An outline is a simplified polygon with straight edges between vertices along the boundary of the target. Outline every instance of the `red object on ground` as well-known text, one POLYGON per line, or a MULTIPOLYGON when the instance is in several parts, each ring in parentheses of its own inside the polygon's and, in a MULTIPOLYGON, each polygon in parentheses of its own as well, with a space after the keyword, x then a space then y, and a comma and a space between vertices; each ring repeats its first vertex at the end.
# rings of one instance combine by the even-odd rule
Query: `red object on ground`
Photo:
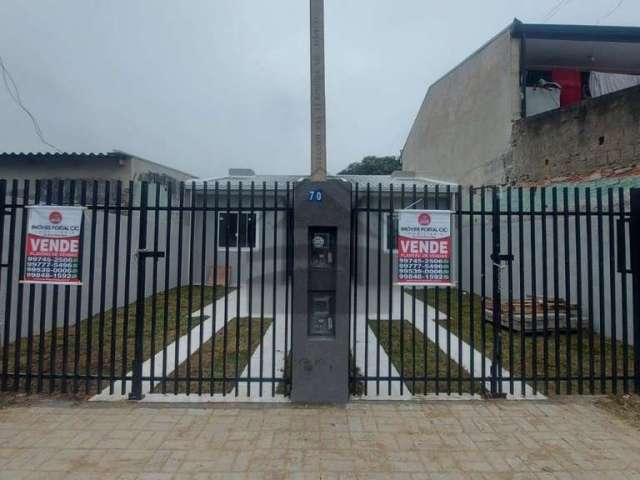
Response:
POLYGON ((562 69, 552 70, 552 81, 561 85, 562 89, 560 102, 562 107, 579 103, 582 99, 582 95, 581 74, 578 70, 562 69))

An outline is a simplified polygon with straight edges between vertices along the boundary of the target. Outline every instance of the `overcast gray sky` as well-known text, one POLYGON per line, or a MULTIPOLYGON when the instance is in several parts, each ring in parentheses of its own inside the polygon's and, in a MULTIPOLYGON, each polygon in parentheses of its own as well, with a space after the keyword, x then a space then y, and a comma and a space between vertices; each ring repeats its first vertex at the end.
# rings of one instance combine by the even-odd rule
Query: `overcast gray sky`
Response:
MULTIPOLYGON (((309 146, 308 67, 308 0, 1 0, 0 5, 0 53, 18 85, 24 102, 38 119, 47 139, 64 151, 104 152, 119 149, 205 177, 223 175, 229 167, 250 167, 261 173, 305 173, 308 169, 309 146)), ((326 0, 328 141, 329 170, 335 172, 366 155, 398 154, 429 85, 517 17, 526 22, 540 22, 560 0, 326 0)), ((14 104, 0 83, 0 151, 44 151, 48 149, 38 141, 28 117, 14 104)), ((595 23, 618 6, 620 0, 562 0, 562 7, 549 23, 595 23)), ((640 25, 640 1, 627 0, 602 23, 617 25, 640 25)))

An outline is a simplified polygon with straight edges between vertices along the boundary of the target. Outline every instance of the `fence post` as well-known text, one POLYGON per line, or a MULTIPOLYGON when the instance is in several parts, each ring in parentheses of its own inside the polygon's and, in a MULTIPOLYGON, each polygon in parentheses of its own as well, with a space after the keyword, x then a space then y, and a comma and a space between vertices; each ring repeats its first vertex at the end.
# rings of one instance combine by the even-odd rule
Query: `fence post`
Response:
MULTIPOLYGON (((8 265, 3 264, 4 234, 5 202, 6 202, 6 180, 0 178, 0 288, 2 284, 2 274, 4 269, 8 267, 8 265)), ((4 333, 7 321, 9 322, 5 311, 0 328, 0 345, 4 345, 5 335, 4 333)), ((0 383, 2 392, 6 387, 7 379, 3 368, 0 368, 0 377, 2 377, 0 383)), ((3 355, 8 355, 8 351, 3 349, 3 355)), ((10 274, 9 272, 7 275, 7 281, 10 274)))
POLYGON ((142 389, 142 368, 144 360, 143 352, 144 348, 145 287, 146 267, 146 261, 147 257, 145 254, 147 239, 147 219, 148 197, 148 186, 147 182, 141 182, 141 197, 140 202, 138 254, 136 310, 135 325, 134 359, 132 389, 129 399, 134 400, 140 400, 143 398, 142 389))
POLYGON ((635 393, 640 395, 640 252, 637 246, 640 245, 640 189, 634 187, 630 193, 631 220, 630 227, 630 243, 632 280, 633 304, 634 354, 634 379, 635 393))
POLYGON ((492 321, 494 346, 493 350, 491 372, 491 398, 497 398, 502 394, 501 382, 498 381, 501 376, 502 355, 501 328, 501 309, 502 305, 501 294, 501 260, 500 197, 499 187, 492 188, 492 253, 491 257, 492 261, 493 299, 493 317, 492 321))

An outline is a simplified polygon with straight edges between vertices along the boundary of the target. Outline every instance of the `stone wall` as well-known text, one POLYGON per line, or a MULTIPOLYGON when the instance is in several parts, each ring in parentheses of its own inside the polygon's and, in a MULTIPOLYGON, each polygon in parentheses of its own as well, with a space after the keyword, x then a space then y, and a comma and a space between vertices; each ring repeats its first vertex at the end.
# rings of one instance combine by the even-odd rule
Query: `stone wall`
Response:
POLYGON ((514 122, 512 138, 512 161, 507 164, 506 178, 508 183, 516 184, 531 183, 543 183, 549 181, 577 180, 601 174, 621 173, 640 164, 640 87, 634 87, 608 95, 584 101, 578 105, 544 113, 514 122))

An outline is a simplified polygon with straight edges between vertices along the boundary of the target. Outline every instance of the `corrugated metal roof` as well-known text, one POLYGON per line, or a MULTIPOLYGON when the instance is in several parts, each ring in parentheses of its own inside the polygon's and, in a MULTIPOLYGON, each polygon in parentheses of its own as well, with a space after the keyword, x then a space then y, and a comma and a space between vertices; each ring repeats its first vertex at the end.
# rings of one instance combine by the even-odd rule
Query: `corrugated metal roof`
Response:
MULTIPOLYGON (((253 182, 255 188, 263 188, 263 184, 268 189, 274 189, 277 182, 279 188, 284 188, 288 182, 291 184, 302 181, 309 177, 302 175, 252 175, 250 176, 228 176, 203 179, 188 183, 187 188, 191 188, 194 183, 197 190, 203 189, 206 182, 208 190, 212 189, 217 181, 219 188, 227 188, 227 185, 234 190, 238 189, 241 184, 243 189, 248 189, 253 182)), ((357 183, 361 189, 366 187, 367 183, 373 189, 381 188, 386 191, 390 190, 392 185, 394 189, 399 189, 403 186, 408 187, 416 186, 421 187, 428 185, 454 185, 454 184, 422 177, 411 177, 405 178, 387 175, 334 175, 326 178, 341 180, 349 182, 355 186, 357 183)))
POLYGON ((123 152, 94 153, 74 152, 64 152, 60 153, 56 152, 2 152, 0 155, 0 160, 5 159, 20 159, 24 160, 35 159, 56 159, 77 158, 104 159, 124 158, 132 156, 123 152))

